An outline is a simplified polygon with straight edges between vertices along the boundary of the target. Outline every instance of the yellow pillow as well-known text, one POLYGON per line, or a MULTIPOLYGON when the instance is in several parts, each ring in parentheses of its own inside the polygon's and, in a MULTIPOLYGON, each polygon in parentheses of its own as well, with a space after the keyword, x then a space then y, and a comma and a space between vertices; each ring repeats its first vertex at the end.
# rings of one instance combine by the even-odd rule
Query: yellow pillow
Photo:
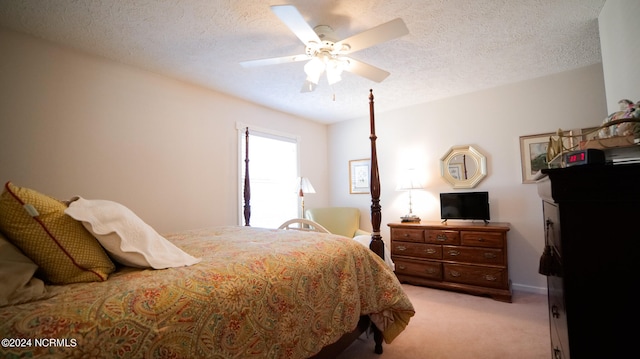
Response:
POLYGON ((49 282, 56 284, 64 284, 80 282, 103 281, 115 270, 115 266, 97 240, 84 228, 82 224, 64 213, 66 206, 62 202, 31 189, 18 187, 7 181, 4 192, 0 196, 0 230, 35 263, 39 266, 40 271, 49 282))

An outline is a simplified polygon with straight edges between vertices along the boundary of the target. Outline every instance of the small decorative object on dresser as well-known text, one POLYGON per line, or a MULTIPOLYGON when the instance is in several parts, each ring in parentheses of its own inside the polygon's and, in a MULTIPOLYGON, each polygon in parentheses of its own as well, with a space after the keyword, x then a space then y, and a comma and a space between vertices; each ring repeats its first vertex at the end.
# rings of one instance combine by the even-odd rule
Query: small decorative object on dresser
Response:
POLYGON ((507 236, 510 227, 508 223, 424 222, 418 223, 388 223, 391 230, 391 256, 396 265, 395 270, 396 275, 401 282, 445 289, 455 290, 478 295, 486 295, 500 301, 511 302, 512 297, 510 280, 508 275, 507 236))

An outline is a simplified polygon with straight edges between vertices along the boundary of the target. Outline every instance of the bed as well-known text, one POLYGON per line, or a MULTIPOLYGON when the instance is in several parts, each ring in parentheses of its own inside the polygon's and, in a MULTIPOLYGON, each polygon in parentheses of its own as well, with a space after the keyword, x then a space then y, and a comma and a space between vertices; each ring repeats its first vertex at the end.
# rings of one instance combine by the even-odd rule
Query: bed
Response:
POLYGON ((18 288, 16 296, 6 295, 0 301, 0 357, 174 358, 332 358, 366 330, 372 329, 376 340, 375 351, 382 352, 382 340, 389 343, 403 331, 414 314, 414 308, 393 273, 383 261, 384 247, 380 234, 380 208, 372 92, 370 92, 372 164, 372 240, 369 249, 354 240, 332 234, 250 227, 250 202, 245 202, 245 225, 208 228, 159 235, 124 206, 113 202, 78 198, 62 203, 37 192, 7 183, 0 201, 0 227, 5 238, 0 238, 0 268, 2 289, 18 288), (26 234, 15 232, 25 223, 31 226, 27 235, 40 235, 37 248, 20 238, 26 234))

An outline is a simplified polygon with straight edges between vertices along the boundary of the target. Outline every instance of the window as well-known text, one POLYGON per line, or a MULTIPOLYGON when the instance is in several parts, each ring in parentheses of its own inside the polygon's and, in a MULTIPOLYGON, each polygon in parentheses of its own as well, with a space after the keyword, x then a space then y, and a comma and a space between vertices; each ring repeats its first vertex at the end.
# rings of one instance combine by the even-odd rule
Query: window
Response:
MULTIPOLYGON (((298 171, 298 158, 297 137, 279 134, 265 130, 258 130, 249 127, 249 171, 251 195, 250 202, 251 208, 250 225, 254 227, 276 228, 285 221, 298 216, 298 199, 295 189, 295 181, 298 171)), ((239 191, 240 195, 240 223, 244 225, 244 199, 243 195, 245 171, 245 128, 239 128, 240 139, 240 166, 241 170, 239 191)))

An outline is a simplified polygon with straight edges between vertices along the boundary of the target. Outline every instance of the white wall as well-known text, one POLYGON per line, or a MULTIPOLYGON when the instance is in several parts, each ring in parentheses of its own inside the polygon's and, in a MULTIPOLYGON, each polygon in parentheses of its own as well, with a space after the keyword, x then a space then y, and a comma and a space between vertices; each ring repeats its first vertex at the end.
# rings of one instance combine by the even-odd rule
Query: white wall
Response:
MULTIPOLYGON (((382 230, 383 238, 388 241, 389 237, 387 223, 396 221, 409 210, 407 192, 396 192, 395 188, 403 171, 412 166, 424 172, 426 191, 413 194, 413 212, 424 220, 439 220, 439 193, 455 191, 439 177, 439 160, 453 145, 473 145, 487 157, 488 175, 475 189, 490 193, 492 222, 511 222, 509 237, 509 257, 510 275, 515 288, 542 291, 546 288, 546 278, 538 274, 539 259, 544 245, 542 208, 535 184, 522 184, 519 136, 553 132, 560 128, 566 130, 597 126, 607 114, 605 100, 602 68, 599 64, 564 73, 384 113, 376 113, 376 130, 381 180, 382 230)), ((350 195, 348 189, 348 160, 371 157, 368 147, 368 117, 331 125, 329 131, 329 160, 332 165, 330 202, 334 205, 354 206, 361 208, 366 224, 370 229, 369 216, 370 199, 368 195, 350 195)), ((375 103, 382 103, 385 98, 376 98, 375 103)))
MULTIPOLYGON (((318 193, 328 193, 327 160, 327 126, 274 111, 196 86, 57 46, 31 37, 0 29, 0 181, 2 185, 10 180, 16 185, 32 188, 60 199, 66 199, 74 195, 114 200, 125 204, 160 232, 239 223, 237 187, 238 159, 236 121, 301 136, 301 172, 311 179, 318 193)), ((311 206, 327 205, 328 196, 316 195, 307 197, 306 205, 311 206)))
POLYGON ((634 102, 640 101, 640 70, 638 65, 640 57, 640 0, 607 0, 598 18, 602 56, 603 68, 605 80, 608 113, 619 111, 618 102, 623 99, 628 99, 634 102))

